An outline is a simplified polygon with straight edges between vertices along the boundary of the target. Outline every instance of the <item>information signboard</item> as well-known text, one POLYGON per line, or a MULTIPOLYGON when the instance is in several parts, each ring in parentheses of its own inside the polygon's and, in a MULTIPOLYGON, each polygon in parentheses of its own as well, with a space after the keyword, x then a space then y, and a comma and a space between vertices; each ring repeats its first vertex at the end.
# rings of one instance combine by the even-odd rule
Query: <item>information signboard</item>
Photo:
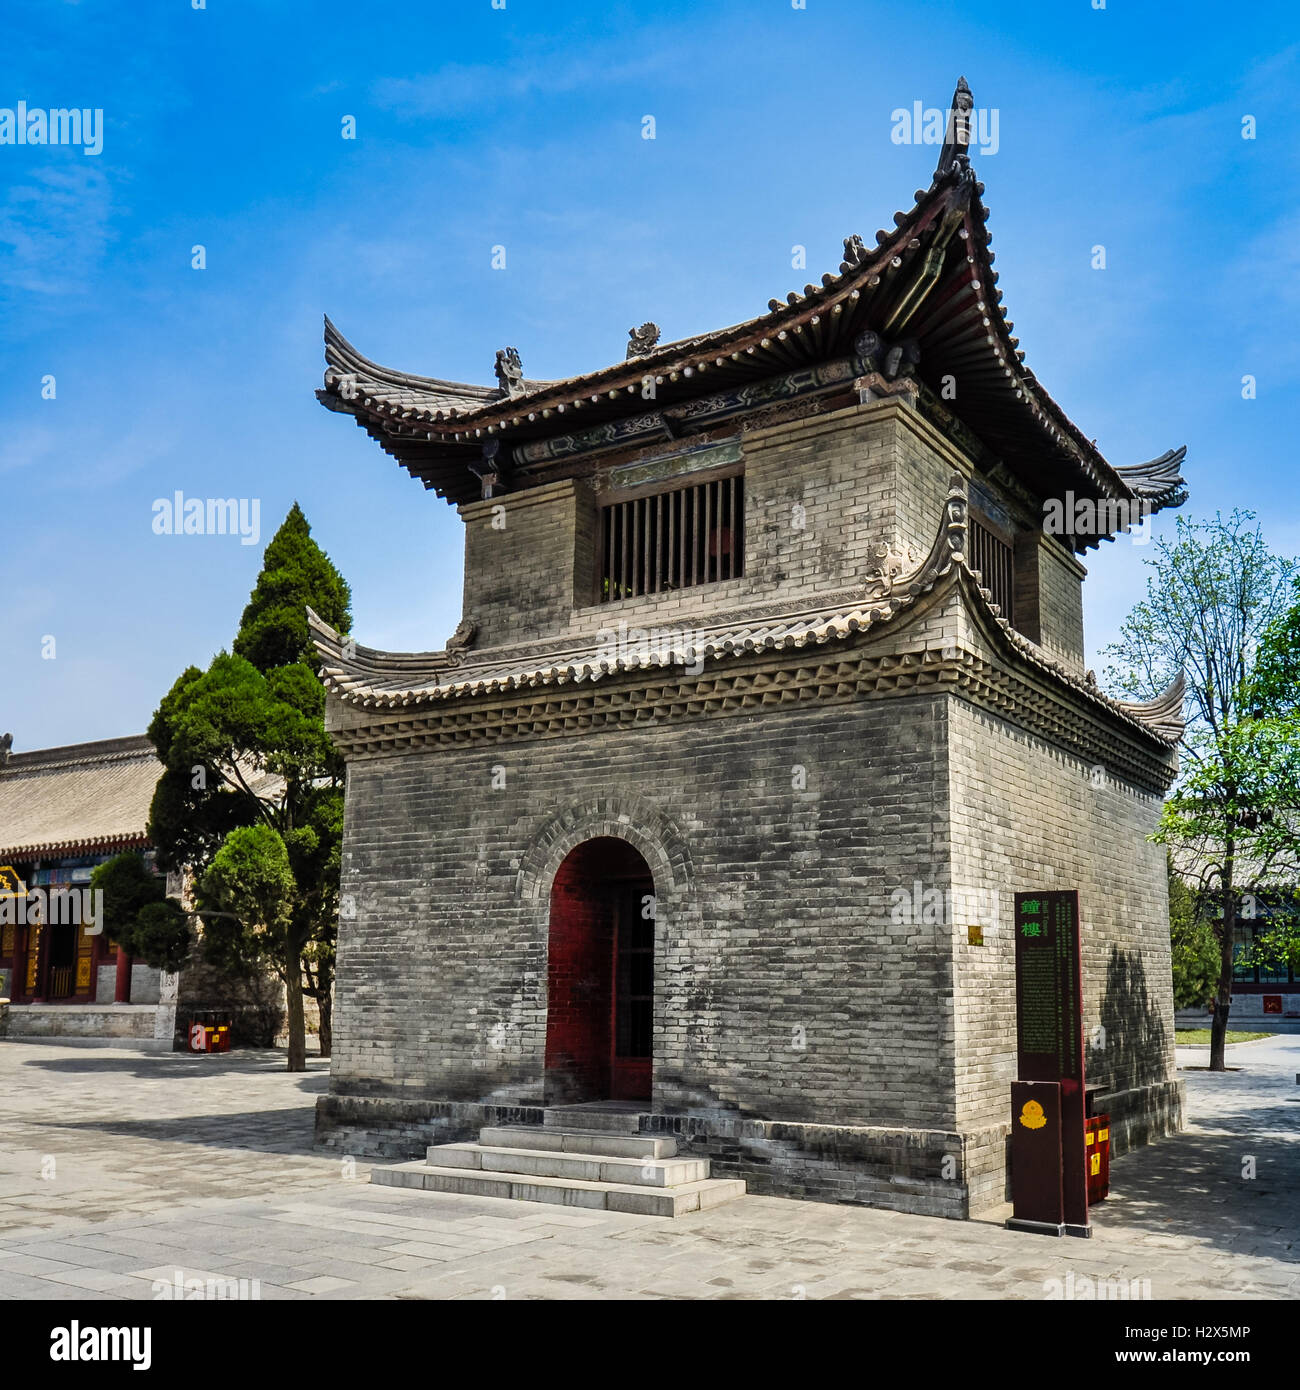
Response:
MULTIPOLYGON (((1015 947, 1017 1022, 1017 1074, 1020 1081, 1058 1083, 1060 1088, 1060 1165, 1065 1230, 1070 1234, 1086 1236, 1092 1234, 1088 1223, 1085 1135, 1084 1045, 1082 1019, 1082 970, 1077 891, 1050 891, 1015 894, 1015 947)), ((1013 1141, 1013 1193, 1021 1175, 1016 1172, 1013 1141)))

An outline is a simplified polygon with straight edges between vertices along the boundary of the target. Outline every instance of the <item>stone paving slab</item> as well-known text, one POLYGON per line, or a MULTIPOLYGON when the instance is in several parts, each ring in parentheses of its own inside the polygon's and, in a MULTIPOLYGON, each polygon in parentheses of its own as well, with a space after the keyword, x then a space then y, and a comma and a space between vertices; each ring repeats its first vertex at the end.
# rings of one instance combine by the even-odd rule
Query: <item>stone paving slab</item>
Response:
POLYGON ((1178 1049, 1193 1122, 1187 1133, 1114 1162, 1111 1198, 1096 1210, 1094 1239, 1057 1241, 1006 1231, 999 1211, 973 1223, 755 1196, 677 1219, 555 1209, 486 1198, 371 1186, 368 1165, 312 1151, 313 1104, 328 1082, 324 1063, 294 1077, 283 1071, 283 1054, 246 1052, 205 1057, 0 1041, 0 1087, 8 1112, 0 1144, 0 1298, 136 1300, 156 1298, 155 1280, 255 1280, 262 1299, 738 1299, 1045 1298, 1053 1280, 1149 1280, 1152 1298, 1300 1299, 1300 1035, 1234 1050, 1227 1075, 1205 1072, 1204 1049, 1178 1049))

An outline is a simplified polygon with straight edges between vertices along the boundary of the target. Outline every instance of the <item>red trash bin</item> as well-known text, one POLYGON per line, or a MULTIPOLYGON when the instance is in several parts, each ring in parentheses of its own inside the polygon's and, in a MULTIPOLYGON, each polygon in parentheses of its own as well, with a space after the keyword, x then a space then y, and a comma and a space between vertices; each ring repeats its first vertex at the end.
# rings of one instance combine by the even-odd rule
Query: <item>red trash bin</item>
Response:
POLYGON ((1085 1152, 1088 1202, 1090 1206, 1105 1199, 1108 1194, 1109 1182, 1110 1121, 1108 1115, 1099 1115, 1085 1119, 1085 1152))

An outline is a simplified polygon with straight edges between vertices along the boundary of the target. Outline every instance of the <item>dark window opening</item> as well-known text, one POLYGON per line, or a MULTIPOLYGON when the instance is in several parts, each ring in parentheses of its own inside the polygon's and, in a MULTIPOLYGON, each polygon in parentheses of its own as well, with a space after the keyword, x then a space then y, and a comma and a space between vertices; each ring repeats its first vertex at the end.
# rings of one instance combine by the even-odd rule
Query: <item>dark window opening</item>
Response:
POLYGON ((1239 984, 1272 985, 1290 985, 1300 983, 1300 968, 1292 967, 1282 953, 1275 954, 1266 959, 1246 964, 1239 959, 1248 947, 1254 950, 1256 937, 1277 929, 1277 923, 1266 921, 1262 924, 1237 925, 1234 934, 1234 981, 1239 984))
POLYGON ((738 473, 696 484, 608 502, 601 507, 599 601, 608 602, 740 577, 744 567, 744 516, 743 475, 738 473))
POLYGON ((992 602, 998 606, 1001 617, 1014 624, 1013 598, 1014 586, 1014 560, 1012 547, 972 515, 969 522, 969 560, 972 568, 980 574, 982 587, 990 591, 992 602))

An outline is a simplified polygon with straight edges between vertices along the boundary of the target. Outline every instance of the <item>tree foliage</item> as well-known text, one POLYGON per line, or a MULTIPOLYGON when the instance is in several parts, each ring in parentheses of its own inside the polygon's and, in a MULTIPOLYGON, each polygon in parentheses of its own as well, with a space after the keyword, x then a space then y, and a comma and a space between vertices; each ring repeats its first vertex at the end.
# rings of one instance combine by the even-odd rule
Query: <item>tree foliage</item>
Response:
POLYGON ((1171 860, 1168 865, 1171 950, 1174 1003, 1177 1008, 1192 1008, 1206 1005, 1215 995, 1219 973, 1219 948, 1212 926, 1198 909, 1197 897, 1174 869, 1171 860))
POLYGON ((1179 518, 1174 538, 1157 543, 1145 598, 1133 608, 1109 654, 1119 662, 1107 674, 1124 692, 1141 699, 1155 698, 1181 670, 1188 680, 1181 776, 1165 806, 1157 838, 1170 848, 1177 871, 1192 887, 1197 913, 1213 933, 1219 955, 1210 1066, 1222 1070, 1232 991, 1236 930, 1243 892, 1261 893, 1294 870, 1294 840, 1286 833, 1292 809, 1300 805, 1300 748, 1291 725, 1263 700, 1256 683, 1257 658, 1267 637, 1285 618, 1297 571, 1296 563, 1271 554, 1252 513, 1238 511, 1200 523, 1179 518))
POLYGON ((324 730, 325 696, 310 643, 305 610, 309 604, 343 633, 350 627, 348 586, 315 542, 296 503, 266 549, 264 564, 230 651, 217 654, 206 671, 188 667, 161 702, 148 733, 167 769, 154 796, 149 829, 163 866, 193 869, 206 959, 227 968, 250 971, 269 966, 285 981, 288 1001, 291 1070, 301 1070, 306 1061, 301 991, 306 988, 321 1009, 321 1052, 328 1054, 342 820, 343 763, 324 730))
POLYGON ((311 538, 310 526, 296 501, 265 551, 262 571, 242 616, 232 651, 265 673, 282 667, 305 666, 314 670, 315 660, 305 610, 310 605, 325 621, 343 633, 350 623, 350 587, 311 538))
POLYGON ((148 870, 140 856, 132 852, 124 852, 98 866, 91 875, 90 890, 103 892, 104 930, 132 957, 143 960, 152 967, 168 971, 179 970, 190 950, 192 935, 186 915, 165 896, 164 884, 148 870))

